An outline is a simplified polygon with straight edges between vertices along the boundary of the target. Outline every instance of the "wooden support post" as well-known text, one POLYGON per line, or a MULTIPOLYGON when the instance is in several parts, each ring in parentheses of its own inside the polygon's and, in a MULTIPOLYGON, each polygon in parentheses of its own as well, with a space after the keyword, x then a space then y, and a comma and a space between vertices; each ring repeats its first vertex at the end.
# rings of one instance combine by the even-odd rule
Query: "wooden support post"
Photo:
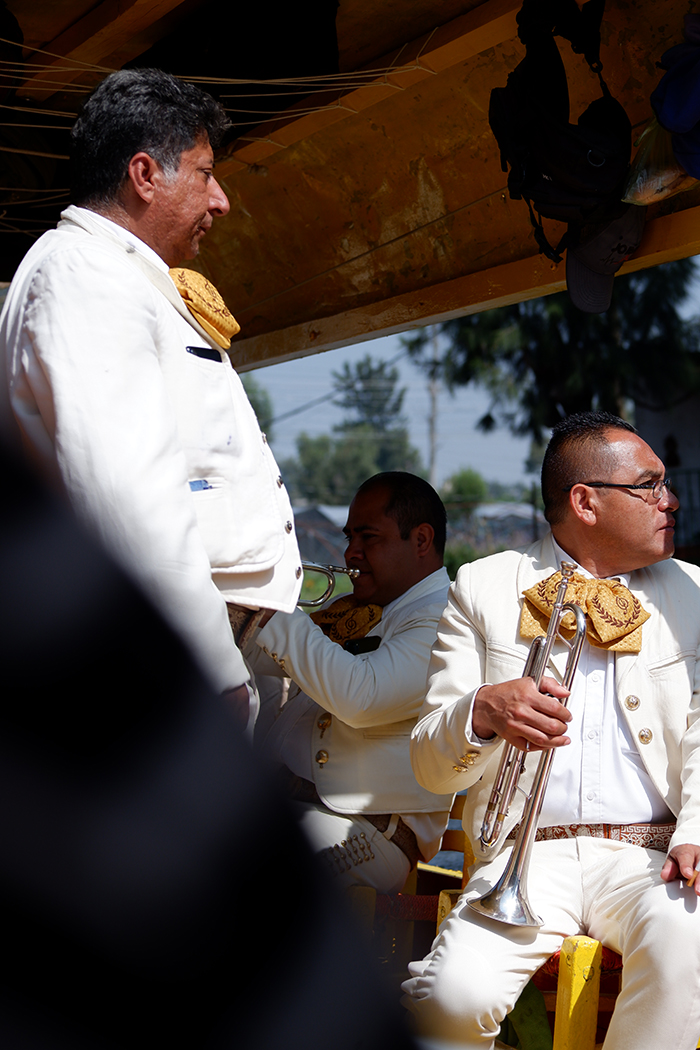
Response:
POLYGON ((554 1050, 594 1050, 597 1022, 601 967, 602 946, 600 942, 585 936, 576 936, 565 939, 561 949, 555 1019, 554 1050))

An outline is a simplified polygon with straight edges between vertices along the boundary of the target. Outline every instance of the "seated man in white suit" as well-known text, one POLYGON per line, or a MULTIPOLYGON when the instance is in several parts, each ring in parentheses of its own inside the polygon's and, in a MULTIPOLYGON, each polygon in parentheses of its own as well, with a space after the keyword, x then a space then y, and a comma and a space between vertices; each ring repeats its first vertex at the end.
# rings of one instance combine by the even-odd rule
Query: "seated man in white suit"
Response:
POLYGON ((179 631, 214 686, 229 693, 244 723, 249 718, 249 674, 232 634, 263 609, 291 611, 297 602, 302 573, 289 501, 271 453, 226 351, 238 327, 213 286, 191 270, 168 270, 183 260, 194 258, 213 221, 229 212, 229 202, 213 175, 213 151, 229 124, 222 108, 211 96, 158 70, 124 70, 106 78, 86 102, 72 132, 73 204, 63 212, 58 228, 45 234, 26 254, 10 288, 0 324, 0 423, 12 444, 20 445, 68 498, 78 514, 179 631))
POLYGON ((409 473, 389 472, 376 475, 361 486, 350 506, 345 530, 347 567, 359 569, 352 596, 344 596, 310 617, 298 609, 290 616, 274 615, 256 636, 258 655, 250 657, 256 673, 288 676, 292 681, 288 699, 261 746, 284 769, 288 791, 298 804, 304 828, 338 885, 365 884, 385 893, 399 891, 416 861, 433 857, 446 826, 453 790, 436 795, 417 784, 410 765, 409 736, 424 699, 430 655, 450 581, 443 565, 446 519, 441 499, 428 483, 409 473))
POLYGON ((412 978, 403 986, 420 1032, 451 1046, 492 1049, 501 1023, 530 977, 569 934, 588 933, 623 955, 623 983, 604 1046, 608 1050, 692 1050, 700 1034, 700 885, 685 885, 700 865, 700 708, 698 662, 700 639, 700 569, 673 559, 675 498, 660 459, 626 422, 606 413, 571 416, 556 427, 542 465, 542 490, 551 533, 524 553, 504 552, 462 568, 452 589, 432 658, 428 695, 412 739, 412 759, 419 782, 441 793, 468 787, 464 826, 478 854, 467 891, 442 927, 427 959, 411 965, 412 978), (524 791, 519 789, 505 824, 506 844, 480 859, 478 837, 504 741, 528 753, 521 788, 528 789, 543 748, 556 748, 526 886, 533 911, 543 920, 540 928, 510 926, 472 911, 465 900, 486 894, 503 871, 523 808, 524 791), (567 597, 586 609, 587 632, 567 711, 558 702, 568 693, 560 684, 567 647, 558 642, 539 693, 531 678, 520 678, 531 637, 545 632, 562 559, 579 564, 567 597))

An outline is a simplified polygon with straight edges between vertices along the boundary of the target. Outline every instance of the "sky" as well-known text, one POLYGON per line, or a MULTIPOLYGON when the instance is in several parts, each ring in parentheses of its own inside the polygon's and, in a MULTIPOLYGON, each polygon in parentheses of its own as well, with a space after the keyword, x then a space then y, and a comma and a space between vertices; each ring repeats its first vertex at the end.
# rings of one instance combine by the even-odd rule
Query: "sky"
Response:
MULTIPOLYGON (((275 417, 293 413, 274 423, 272 447, 278 461, 296 453, 296 435, 304 430, 311 435, 329 433, 344 413, 329 402, 332 395, 332 372, 340 370, 344 362, 354 363, 369 353, 373 358, 389 361, 401 354, 400 336, 388 336, 359 344, 256 370, 254 378, 271 396, 275 417), (326 394, 329 401, 307 409, 302 407, 326 394)), ((463 468, 470 467, 478 471, 486 480, 509 484, 521 481, 529 484, 532 478, 524 474, 524 462, 529 452, 529 439, 513 437, 505 427, 486 435, 475 429, 476 422, 489 406, 488 394, 468 386, 459 389, 453 398, 444 388, 440 391, 438 407, 437 483, 440 487, 448 476, 463 468)), ((426 379, 404 354, 394 362, 400 373, 400 385, 407 387, 403 412, 407 422, 411 441, 418 449, 427 468, 428 460, 428 430, 429 398, 426 379)))

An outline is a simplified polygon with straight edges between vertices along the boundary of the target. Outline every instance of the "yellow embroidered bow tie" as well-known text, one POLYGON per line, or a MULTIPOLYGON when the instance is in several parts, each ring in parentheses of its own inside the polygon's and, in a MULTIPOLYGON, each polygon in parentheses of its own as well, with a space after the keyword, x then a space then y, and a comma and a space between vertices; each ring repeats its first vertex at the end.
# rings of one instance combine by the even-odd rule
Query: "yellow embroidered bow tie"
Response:
POLYGON ((382 607, 375 604, 362 605, 357 603, 353 595, 345 595, 340 597, 329 606, 311 614, 311 619, 320 626, 326 636, 342 646, 347 640, 363 638, 380 620, 382 615, 382 607))
POLYGON ((207 333, 224 351, 230 348, 231 338, 240 331, 240 326, 228 309, 221 295, 212 283, 199 272, 184 268, 171 268, 169 273, 187 308, 207 333))
MULTIPOLYGON (((566 591, 566 602, 578 604, 586 612, 587 638, 593 646, 606 650, 637 653, 641 649, 642 625, 651 616, 623 583, 613 579, 588 579, 575 572, 566 591)), ((530 638, 545 634, 562 574, 558 571, 525 592, 520 624, 521 637, 530 638)), ((567 613, 562 620, 562 628, 573 631, 574 622, 572 614, 567 613)))

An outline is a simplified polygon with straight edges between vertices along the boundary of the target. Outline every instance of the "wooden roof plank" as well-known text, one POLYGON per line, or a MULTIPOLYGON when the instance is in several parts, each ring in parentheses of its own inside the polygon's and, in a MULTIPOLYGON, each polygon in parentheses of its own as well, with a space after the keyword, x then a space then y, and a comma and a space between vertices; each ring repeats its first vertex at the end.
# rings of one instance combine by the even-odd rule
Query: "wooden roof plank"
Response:
MULTIPOLYGON (((236 370, 244 371, 353 344, 374 338, 398 333, 565 290, 565 265, 556 266, 541 255, 536 255, 340 313, 246 339, 234 340, 230 351, 236 370)), ((648 223, 639 249, 634 258, 625 263, 619 273, 631 272, 664 262, 700 253, 700 206, 682 212, 663 216, 648 223)))
POLYGON ((79 64, 100 66, 104 59, 126 44, 135 35, 178 7, 185 0, 102 0, 102 2, 27 60, 28 70, 33 65, 42 67, 23 83, 20 93, 36 99, 45 98, 56 90, 53 83, 58 73, 62 83, 72 82, 85 72, 79 64))
MULTIPOLYGON (((516 16, 522 0, 491 0, 386 56, 362 72, 378 71, 377 78, 371 83, 341 94, 331 102, 333 120, 329 121, 326 108, 294 119, 294 108, 289 110, 290 118, 282 135, 278 118, 261 125, 254 131, 255 143, 247 136, 238 140, 227 157, 220 160, 220 171, 223 177, 230 173, 227 164, 230 158, 249 163, 259 163, 277 151, 309 137, 332 122, 351 116, 380 103, 400 89, 406 90, 427 77, 433 76, 515 36, 517 31, 516 16)), ((298 107, 309 105, 305 100, 298 107)))

